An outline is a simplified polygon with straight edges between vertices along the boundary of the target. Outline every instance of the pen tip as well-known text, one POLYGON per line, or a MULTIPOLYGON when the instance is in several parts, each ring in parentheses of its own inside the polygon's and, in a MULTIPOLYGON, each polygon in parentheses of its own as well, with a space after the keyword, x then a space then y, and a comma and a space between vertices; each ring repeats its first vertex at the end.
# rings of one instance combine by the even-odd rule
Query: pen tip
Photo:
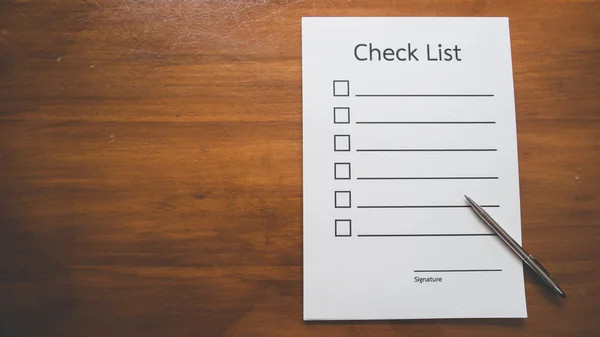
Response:
POLYGON ((464 196, 470 205, 473 206, 475 203, 469 196, 465 195, 464 196))

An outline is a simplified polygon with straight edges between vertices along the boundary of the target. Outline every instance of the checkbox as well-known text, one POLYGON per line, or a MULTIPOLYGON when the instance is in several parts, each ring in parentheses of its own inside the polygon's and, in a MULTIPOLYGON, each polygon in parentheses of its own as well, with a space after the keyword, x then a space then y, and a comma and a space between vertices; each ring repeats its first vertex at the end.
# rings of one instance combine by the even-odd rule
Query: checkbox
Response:
POLYGON ((348 107, 334 107, 334 123, 337 124, 349 124, 350 122, 350 108, 348 107))
POLYGON ((334 151, 350 151, 350 135, 334 135, 334 151))
POLYGON ((351 227, 352 227, 351 220, 349 219, 336 219, 335 222, 335 236, 338 237, 350 237, 352 236, 352 232, 351 227))
POLYGON ((334 80, 333 83, 333 96, 349 96, 349 81, 347 80, 334 80))
POLYGON ((349 191, 335 191, 334 198, 334 202, 335 208, 351 208, 351 192, 349 191))
POLYGON ((344 179, 346 180, 351 179, 351 164, 349 163, 334 163, 334 178, 337 179, 344 179))

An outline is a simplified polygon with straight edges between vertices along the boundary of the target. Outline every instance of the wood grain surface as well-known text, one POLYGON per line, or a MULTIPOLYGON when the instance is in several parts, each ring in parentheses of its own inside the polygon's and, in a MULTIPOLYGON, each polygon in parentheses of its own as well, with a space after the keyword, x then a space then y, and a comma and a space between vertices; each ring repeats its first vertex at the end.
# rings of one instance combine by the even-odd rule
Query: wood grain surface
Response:
POLYGON ((573 0, 523 1, 360 1, 48 0, 0 0, 0 336, 521 336, 600 336, 600 1, 573 0), (510 20, 517 112, 524 245, 544 263, 570 296, 564 301, 556 301, 529 271, 525 273, 529 318, 521 320, 455 320, 304 323, 302 319, 301 16, 508 16, 510 20))

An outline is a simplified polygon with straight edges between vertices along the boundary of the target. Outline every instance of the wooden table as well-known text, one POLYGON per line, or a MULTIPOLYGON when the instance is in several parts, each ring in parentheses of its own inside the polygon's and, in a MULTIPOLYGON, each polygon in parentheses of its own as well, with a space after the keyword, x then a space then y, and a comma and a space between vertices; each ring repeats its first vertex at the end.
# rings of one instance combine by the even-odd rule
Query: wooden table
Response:
POLYGON ((0 0, 0 336, 556 336, 598 336, 600 326, 600 1, 572 0, 538 1, 282 1, 124 0, 50 1, 0 0), (557 302, 529 271, 525 273, 529 318, 522 320, 455 320, 327 323, 309 324, 302 322, 301 16, 510 16, 518 127, 524 245, 550 268, 570 297, 557 302))

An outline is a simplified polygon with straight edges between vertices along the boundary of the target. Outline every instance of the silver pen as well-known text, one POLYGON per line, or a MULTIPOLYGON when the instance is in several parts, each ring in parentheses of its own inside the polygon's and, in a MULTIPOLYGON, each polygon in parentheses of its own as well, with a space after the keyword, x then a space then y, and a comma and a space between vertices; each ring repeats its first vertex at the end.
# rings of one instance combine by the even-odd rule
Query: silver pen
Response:
POLYGON ((556 293, 563 298, 567 298, 566 294, 552 278, 546 269, 542 265, 542 264, 524 250, 480 205, 479 205, 466 195, 465 197, 477 215, 502 239, 528 266, 532 268, 537 275, 556 293))

